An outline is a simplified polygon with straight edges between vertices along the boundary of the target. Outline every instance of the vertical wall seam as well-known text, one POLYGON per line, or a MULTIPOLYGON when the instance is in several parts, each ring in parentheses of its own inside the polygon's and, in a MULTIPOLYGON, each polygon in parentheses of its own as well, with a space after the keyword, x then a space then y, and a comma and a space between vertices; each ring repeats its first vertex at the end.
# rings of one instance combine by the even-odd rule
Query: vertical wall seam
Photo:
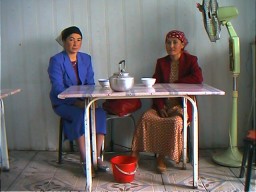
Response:
POLYGON ((109 77, 110 75, 110 64, 111 66, 110 59, 110 48, 109 33, 109 26, 108 9, 107 0, 104 1, 105 7, 105 26, 106 30, 105 33, 106 41, 107 57, 107 73, 109 77))
POLYGON ((126 61, 128 53, 127 52, 127 37, 126 39, 127 35, 127 30, 126 17, 125 0, 122 0, 122 5, 123 19, 123 25, 124 37, 124 41, 125 47, 124 45, 125 53, 125 58, 124 58, 126 61))
POLYGON ((72 25, 75 25, 74 13, 75 14, 77 13, 75 12, 70 11, 75 9, 74 8, 72 5, 73 5, 71 2, 71 0, 69 0, 69 9, 70 7, 69 11, 70 13, 70 17, 72 25))
POLYGON ((89 39, 88 37, 88 46, 89 46, 88 48, 90 55, 93 55, 92 42, 92 30, 91 17, 91 13, 90 8, 91 10, 91 5, 90 0, 86 0, 87 10, 87 17, 88 29, 88 33, 90 37, 89 39))
MULTIPOLYGON (((21 42, 22 46, 25 46, 26 45, 24 41, 25 38, 24 37, 25 32, 24 25, 24 6, 25 0, 21 2, 22 6, 21 17, 19 17, 21 20, 22 25, 21 27, 22 35, 21 42)), ((30 126, 28 125, 30 125, 29 121, 26 121, 26 124, 29 130, 28 131, 28 138, 29 138, 28 142, 28 146, 31 150, 31 144, 33 140, 33 139, 30 126)), ((22 49, 22 57, 23 55, 22 60, 23 62, 22 63, 26 65, 26 50, 24 49, 22 49)), ((29 120, 29 117, 28 113, 24 113, 26 114, 26 119, 29 120)), ((24 72, 23 74, 26 74, 24 77, 26 83, 26 76, 27 74, 28 73, 24 72)), ((28 103, 28 97, 25 97, 26 99, 25 103, 28 103)), ((23 65, 23 70, 25 70, 25 68, 23 65)), ((24 86, 26 89, 27 87, 26 85, 26 87, 24 86)), ((26 93, 26 90, 22 90, 25 91, 26 93)))
POLYGON ((144 48, 145 44, 141 43, 145 41, 142 40, 142 37, 144 37, 144 32, 145 32, 144 28, 143 15, 143 4, 142 0, 139 0, 139 14, 140 22, 141 26, 140 24, 140 29, 141 33, 140 34, 140 38, 139 38, 141 42, 140 43, 143 52, 142 53, 143 57, 144 56, 143 58, 147 57, 146 56, 145 50, 144 48))

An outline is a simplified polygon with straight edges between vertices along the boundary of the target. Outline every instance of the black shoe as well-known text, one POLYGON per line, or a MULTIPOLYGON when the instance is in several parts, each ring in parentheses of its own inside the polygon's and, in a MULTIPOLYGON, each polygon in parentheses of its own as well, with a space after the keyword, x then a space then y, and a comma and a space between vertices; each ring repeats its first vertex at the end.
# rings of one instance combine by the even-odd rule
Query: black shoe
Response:
POLYGON ((100 172, 107 172, 111 169, 106 165, 102 165, 98 164, 97 166, 97 170, 100 172))
POLYGON ((100 172, 107 172, 111 169, 106 165, 103 163, 105 162, 103 162, 101 157, 97 157, 97 163, 98 161, 97 166, 97 170, 100 172))

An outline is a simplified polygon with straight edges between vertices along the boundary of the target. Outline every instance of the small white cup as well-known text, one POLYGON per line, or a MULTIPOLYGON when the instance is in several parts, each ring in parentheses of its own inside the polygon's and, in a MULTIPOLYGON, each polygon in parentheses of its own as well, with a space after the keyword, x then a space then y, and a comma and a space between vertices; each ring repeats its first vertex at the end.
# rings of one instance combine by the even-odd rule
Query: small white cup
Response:
POLYGON ((142 83, 147 87, 152 87, 155 83, 156 79, 154 78, 141 78, 142 83))
POLYGON ((104 88, 109 87, 110 87, 109 79, 98 79, 99 84, 104 88))

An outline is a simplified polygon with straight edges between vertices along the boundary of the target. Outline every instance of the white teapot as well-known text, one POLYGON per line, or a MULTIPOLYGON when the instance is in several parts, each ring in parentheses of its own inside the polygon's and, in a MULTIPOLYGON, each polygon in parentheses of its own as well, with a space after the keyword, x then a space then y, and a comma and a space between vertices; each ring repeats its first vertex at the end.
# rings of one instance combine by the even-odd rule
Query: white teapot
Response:
POLYGON ((134 83, 134 78, 129 76, 129 73, 125 72, 125 60, 123 60, 119 62, 119 72, 114 73, 113 76, 112 76, 109 78, 110 86, 112 90, 121 92, 130 90, 133 87, 134 83), (123 63, 123 68, 122 66, 123 63))

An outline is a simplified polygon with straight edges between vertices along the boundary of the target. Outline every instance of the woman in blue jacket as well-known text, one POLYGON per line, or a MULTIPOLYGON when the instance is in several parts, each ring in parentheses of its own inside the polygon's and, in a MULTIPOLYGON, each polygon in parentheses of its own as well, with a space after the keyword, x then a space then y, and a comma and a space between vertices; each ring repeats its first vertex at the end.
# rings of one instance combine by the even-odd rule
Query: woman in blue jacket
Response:
MULTIPOLYGON (((74 85, 94 85, 94 74, 91 60, 91 56, 85 53, 79 52, 82 44, 82 33, 78 27, 73 26, 62 30, 61 37, 64 50, 50 58, 48 72, 52 87, 51 86, 50 97, 54 112, 64 120, 63 127, 65 136, 70 140, 76 140, 79 148, 81 162, 84 168, 86 174, 84 162, 86 162, 84 128, 84 114, 85 100, 80 98, 59 99, 57 96, 67 88, 74 85)), ((110 169, 100 160, 100 153, 106 131, 106 112, 101 108, 96 108, 96 130, 97 136, 96 136, 98 164, 98 170, 103 171, 107 171, 110 169)))

